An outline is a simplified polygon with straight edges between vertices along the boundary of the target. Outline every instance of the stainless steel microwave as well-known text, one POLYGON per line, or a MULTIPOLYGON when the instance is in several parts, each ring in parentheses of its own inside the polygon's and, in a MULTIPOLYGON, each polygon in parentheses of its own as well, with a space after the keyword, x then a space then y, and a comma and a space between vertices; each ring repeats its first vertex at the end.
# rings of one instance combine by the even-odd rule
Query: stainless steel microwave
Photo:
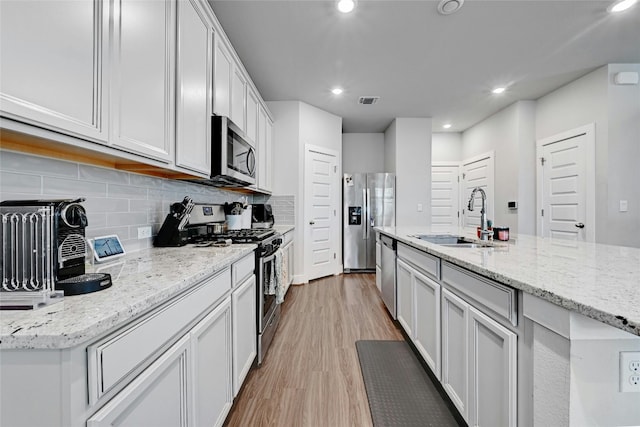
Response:
POLYGON ((220 116, 213 116, 211 129, 212 149, 211 175, 210 184, 225 187, 244 187, 254 185, 256 181, 256 156, 255 149, 244 136, 244 132, 235 125, 228 117, 220 116))

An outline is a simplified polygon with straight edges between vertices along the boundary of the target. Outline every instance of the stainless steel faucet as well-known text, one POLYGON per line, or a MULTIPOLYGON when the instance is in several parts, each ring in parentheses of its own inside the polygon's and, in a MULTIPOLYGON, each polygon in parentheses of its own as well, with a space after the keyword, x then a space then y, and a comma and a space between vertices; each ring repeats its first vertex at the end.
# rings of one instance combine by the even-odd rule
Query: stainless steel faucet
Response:
POLYGON ((480 240, 488 240, 489 236, 491 233, 487 228, 487 222, 485 206, 486 204, 486 194, 484 190, 480 187, 476 187, 472 190, 468 205, 468 210, 473 212, 474 208, 474 201, 476 192, 480 192, 482 200, 482 203, 480 219, 480 228, 481 226, 480 235, 480 240))

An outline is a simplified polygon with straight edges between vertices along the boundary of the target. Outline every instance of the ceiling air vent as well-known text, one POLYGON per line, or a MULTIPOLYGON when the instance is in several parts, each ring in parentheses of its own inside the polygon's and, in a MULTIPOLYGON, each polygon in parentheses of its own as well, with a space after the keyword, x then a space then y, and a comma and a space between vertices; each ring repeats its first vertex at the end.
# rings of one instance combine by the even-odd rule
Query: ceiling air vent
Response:
POLYGON ((379 96, 360 96, 358 102, 360 104, 367 105, 371 105, 377 103, 380 98, 379 96))

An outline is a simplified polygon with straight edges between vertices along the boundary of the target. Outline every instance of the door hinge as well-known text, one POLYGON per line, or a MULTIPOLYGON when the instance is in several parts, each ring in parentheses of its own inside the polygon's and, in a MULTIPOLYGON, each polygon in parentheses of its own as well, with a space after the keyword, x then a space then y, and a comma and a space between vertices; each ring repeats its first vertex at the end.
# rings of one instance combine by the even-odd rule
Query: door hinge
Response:
POLYGON ((337 167, 338 166, 334 165, 334 173, 337 173, 337 167))
POLYGON ((457 216, 459 219, 460 215, 460 211, 457 212, 457 216))
POLYGON ((544 157, 541 157, 540 159, 542 167, 543 165, 544 167, 544 165, 546 161, 544 157))
POLYGON ((336 210, 334 208, 333 212, 335 218, 336 215, 336 210))
POLYGON ((544 216, 544 209, 542 209, 541 212, 541 216, 544 216))
POLYGON ((460 180, 460 176, 457 176, 457 181, 459 184, 460 180))
POLYGON ((336 259, 336 254, 334 251, 333 258, 336 259))

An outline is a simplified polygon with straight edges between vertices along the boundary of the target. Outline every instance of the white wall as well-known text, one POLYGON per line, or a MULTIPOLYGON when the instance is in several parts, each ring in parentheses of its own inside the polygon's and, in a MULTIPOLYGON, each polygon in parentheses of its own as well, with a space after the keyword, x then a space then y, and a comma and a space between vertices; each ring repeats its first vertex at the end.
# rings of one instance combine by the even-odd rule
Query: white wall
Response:
POLYGON ((640 72, 640 64, 611 64, 600 68, 538 100, 536 110, 536 139, 542 139, 590 123, 595 123, 596 162, 595 166, 596 182, 596 242, 618 245, 640 247, 640 189, 637 183, 640 182, 640 170, 638 163, 640 154, 640 85, 614 85, 613 76, 620 71, 631 71, 640 72), (628 200, 628 212, 619 212, 619 200, 628 200))
POLYGON ((432 162, 458 162, 462 160, 462 134, 458 132, 451 132, 447 133, 441 132, 432 134, 432 162))
MULTIPOLYGON (((333 150, 338 153, 337 163, 341 166, 342 138, 342 119, 339 117, 307 104, 297 101, 277 101, 266 103, 274 117, 274 184, 273 195, 293 195, 295 202, 295 243, 298 249, 294 261, 294 283, 301 283, 306 282, 304 251, 305 236, 304 209, 304 177, 305 145, 309 144, 333 150)), ((338 227, 335 249, 338 255, 338 260, 342 258, 341 236, 342 228, 338 227)), ((339 181, 336 186, 341 192, 341 186, 339 181)), ((338 170, 337 179, 343 175, 338 170)))
POLYGON ((521 101, 515 103, 463 132, 462 159, 468 159, 492 151, 494 152, 494 216, 493 221, 496 226, 508 226, 513 233, 521 233, 535 234, 535 191, 530 191, 535 185, 535 143, 533 129, 535 117, 534 104, 530 101, 521 101), (508 210, 507 201, 519 201, 519 210, 508 210))
POLYGON ((384 133, 343 133, 342 152, 343 157, 342 164, 342 168, 345 173, 372 172, 385 172, 384 165, 384 133))
POLYGON ((431 219, 431 148, 432 126, 431 118, 396 118, 385 132, 385 167, 387 171, 396 173, 396 224, 404 226, 409 225, 429 226, 431 219), (417 206, 421 204, 421 212, 417 206))

